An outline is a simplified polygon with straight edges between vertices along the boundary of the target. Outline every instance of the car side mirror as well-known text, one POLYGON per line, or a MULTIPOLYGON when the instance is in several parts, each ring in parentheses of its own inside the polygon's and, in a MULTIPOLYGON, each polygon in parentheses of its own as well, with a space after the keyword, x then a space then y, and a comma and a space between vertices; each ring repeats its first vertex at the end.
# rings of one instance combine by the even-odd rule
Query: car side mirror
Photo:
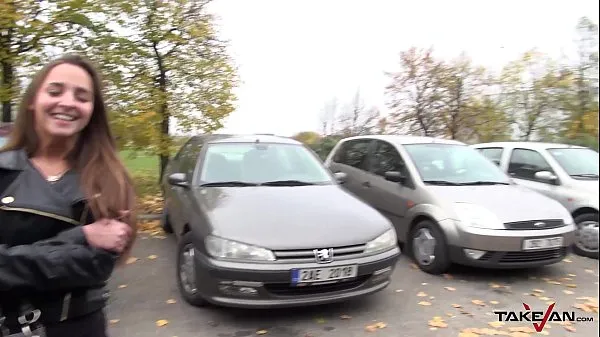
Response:
POLYGON ((173 186, 177 186, 186 188, 190 187, 185 173, 174 173, 168 176, 168 183, 173 186))
POLYGON ((385 172, 384 176, 386 180, 397 183, 404 184, 406 180, 406 176, 404 176, 401 172, 397 171, 388 171, 386 172, 385 172))
POLYGON ((539 171, 535 173, 534 177, 539 180, 545 181, 553 184, 557 183, 558 177, 552 173, 548 171, 539 171))
POLYGON ((335 171, 334 176, 338 183, 343 184, 347 181, 347 174, 344 172, 336 172, 335 171))

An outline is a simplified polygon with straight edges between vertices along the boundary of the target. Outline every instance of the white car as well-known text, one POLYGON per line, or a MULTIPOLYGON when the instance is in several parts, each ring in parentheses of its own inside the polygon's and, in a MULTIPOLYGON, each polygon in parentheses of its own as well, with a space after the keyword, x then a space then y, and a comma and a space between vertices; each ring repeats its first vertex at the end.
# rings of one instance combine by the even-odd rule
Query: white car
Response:
POLYGON ((599 155, 597 151, 585 147, 562 144, 531 142, 493 142, 477 144, 472 146, 510 175, 515 182, 559 201, 572 215, 578 227, 575 244, 572 249, 579 255, 598 259, 599 237, 599 169, 598 165, 599 155))

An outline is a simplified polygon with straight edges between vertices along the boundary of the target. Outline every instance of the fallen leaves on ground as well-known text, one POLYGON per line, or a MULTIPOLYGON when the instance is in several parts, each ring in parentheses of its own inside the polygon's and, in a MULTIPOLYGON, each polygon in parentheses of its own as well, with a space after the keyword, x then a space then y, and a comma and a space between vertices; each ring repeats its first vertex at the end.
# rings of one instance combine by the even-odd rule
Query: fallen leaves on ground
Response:
POLYGON ((341 314, 340 319, 345 320, 351 319, 352 317, 348 315, 342 315, 341 314))
POLYGON ((551 284, 557 285, 561 285, 563 283, 553 280, 550 280, 546 281, 546 283, 551 284))
POLYGON ((563 294, 564 293, 568 295, 570 295, 574 294, 574 292, 570 290, 565 290, 567 289, 563 290, 563 294))
POLYGON ((577 285, 575 284, 566 284, 566 287, 573 288, 577 288, 577 285))
POLYGON ((374 332, 379 329, 382 329, 387 327, 387 324, 383 322, 379 322, 374 324, 365 326, 365 330, 369 332, 374 332))
POLYGON ((494 322, 490 322, 487 324, 494 328, 499 328, 504 326, 505 324, 505 322, 495 321, 494 322))
POLYGON ((461 308, 463 307, 459 304, 452 304, 452 307, 455 308, 461 308))
POLYGON ((431 303, 426 301, 422 301, 418 303, 419 305, 426 306, 431 306, 431 303))
POLYGON ((132 264, 138 261, 139 259, 136 257, 129 257, 126 262, 126 264, 132 264))
POLYGON ((455 278, 450 274, 443 274, 443 277, 448 280, 451 280, 455 278))
POLYGON ((145 221, 138 221, 137 225, 138 229, 138 233, 145 234, 149 235, 156 238, 163 236, 164 232, 162 228, 161 229, 160 221, 158 220, 149 220, 145 221))
POLYGON ((546 291, 539 289, 533 289, 532 291, 535 293, 543 293, 546 291))
POLYGON ((159 327, 162 327, 168 324, 169 323, 168 320, 165 320, 164 319, 156 321, 156 325, 159 327))
POLYGON ((476 305, 480 306, 484 306, 486 305, 485 302, 484 302, 480 300, 472 300, 471 302, 476 305))
POLYGON ((490 301, 490 304, 496 305, 500 303, 497 301, 492 301, 494 300, 490 301))
POLYGON ((420 297, 424 297, 428 296, 427 294, 423 292, 421 292, 417 293, 417 296, 420 297))
POLYGON ((567 258, 566 258, 562 260, 563 262, 570 263, 573 261, 567 258))
POLYGON ((445 287, 443 288, 449 291, 455 291, 456 289, 452 287, 445 287))
POLYGON ((123 285, 119 285, 118 288, 121 289, 127 288, 127 285, 125 284, 121 284, 123 285))
POLYGON ((438 316, 437 316, 428 322, 429 326, 437 328, 446 328, 448 325, 443 319, 442 317, 438 316))
POLYGON ((138 206, 139 208, 138 213, 143 214, 158 214, 162 213, 163 206, 164 202, 162 196, 158 195, 144 195, 138 199, 138 206))
POLYGON ((326 320, 322 318, 318 318, 314 321, 317 321, 315 322, 319 324, 323 324, 327 321, 326 320))
POLYGON ((121 320, 117 319, 112 319, 108 322, 111 324, 115 324, 119 322, 121 320))
POLYGON ((263 329, 264 330, 260 330, 256 331, 256 335, 264 335, 268 333, 268 331, 263 329))
POLYGON ((148 259, 153 260, 157 258, 157 255, 151 255, 147 257, 148 259))
POLYGON ((175 304, 176 302, 177 301, 173 299, 169 299, 165 302, 168 304, 175 304))

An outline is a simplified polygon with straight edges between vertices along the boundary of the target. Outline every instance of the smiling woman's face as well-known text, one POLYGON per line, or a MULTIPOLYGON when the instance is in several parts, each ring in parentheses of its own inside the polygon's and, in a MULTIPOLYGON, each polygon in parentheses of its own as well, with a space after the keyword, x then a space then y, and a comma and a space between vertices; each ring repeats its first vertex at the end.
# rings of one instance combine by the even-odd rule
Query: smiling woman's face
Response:
POLYGON ((92 79, 85 70, 77 66, 69 64, 61 64, 54 67, 48 74, 38 90, 31 108, 34 112, 36 130, 40 138, 50 139, 58 137, 67 138, 77 135, 89 122, 93 112, 94 100, 92 79))

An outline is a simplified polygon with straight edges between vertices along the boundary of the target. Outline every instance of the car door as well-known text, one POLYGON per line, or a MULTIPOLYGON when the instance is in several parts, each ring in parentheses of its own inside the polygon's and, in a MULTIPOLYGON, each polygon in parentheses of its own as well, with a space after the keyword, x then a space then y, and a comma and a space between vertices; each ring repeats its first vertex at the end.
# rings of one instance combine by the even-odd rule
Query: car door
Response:
MULTIPOLYGON (((174 228, 176 233, 181 233, 180 229, 187 223, 186 215, 190 202, 189 189, 179 186, 169 185, 169 198, 168 202, 169 212, 169 216, 171 223, 174 228)), ((187 181, 191 183, 196 164, 198 161, 198 155, 201 149, 201 145, 197 139, 190 139, 182 148, 178 154, 170 173, 183 173, 187 176, 187 181)))
POLYGON ((373 151, 369 153, 369 171, 367 177, 370 184, 366 189, 365 195, 369 203, 392 222, 400 234, 404 231, 398 229, 403 228, 408 225, 406 221, 406 214, 415 192, 410 174, 401 155, 394 145, 389 142, 381 140, 376 140, 373 147, 373 151), (385 178, 385 172, 394 171, 402 173, 406 178, 406 182, 402 183, 390 181, 385 178))
POLYGON ((540 152, 536 150, 523 148, 515 148, 511 151, 508 163, 507 172, 516 183, 543 194, 553 199, 557 200, 560 198, 559 193, 559 185, 535 178, 535 172, 548 171, 555 175, 556 173, 540 152))
POLYGON ((366 201, 366 194, 369 183, 368 174, 367 155, 373 141, 366 138, 361 138, 345 141, 341 144, 336 152, 332 157, 329 167, 332 172, 342 172, 347 175, 346 180, 342 186, 345 189, 364 201, 366 201))
POLYGON ((501 166, 502 161, 502 157, 504 150, 502 147, 487 147, 485 148, 477 148, 478 151, 483 155, 494 163, 499 166, 501 166))

